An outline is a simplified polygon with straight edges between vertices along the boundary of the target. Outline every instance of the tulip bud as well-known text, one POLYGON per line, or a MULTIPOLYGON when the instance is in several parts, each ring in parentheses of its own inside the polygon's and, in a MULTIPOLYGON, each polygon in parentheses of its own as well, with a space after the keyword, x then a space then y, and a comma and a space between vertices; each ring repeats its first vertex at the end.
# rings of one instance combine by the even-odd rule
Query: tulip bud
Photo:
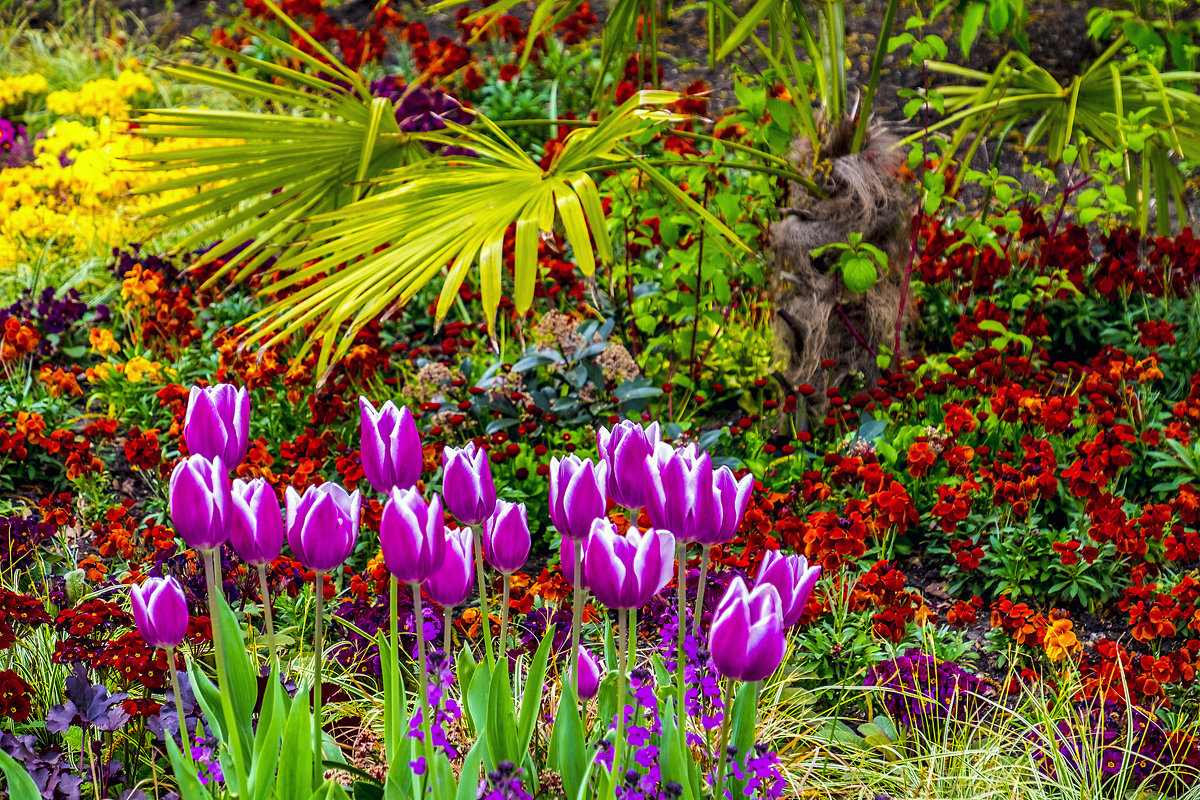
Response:
POLYGON ((189 616, 185 595, 178 581, 174 577, 160 578, 149 577, 140 585, 132 586, 130 590, 131 606, 136 626, 141 636, 152 648, 173 649, 183 641, 188 626, 189 616))
POLYGON ((286 523, 287 539, 295 557, 313 571, 328 572, 343 563, 353 551, 358 535, 361 499, 359 491, 349 493, 339 485, 330 482, 308 487, 302 496, 289 486, 286 491, 286 523))
POLYGON ((502 573, 511 574, 522 568, 527 560, 531 546, 531 538, 528 525, 526 506, 522 503, 513 503, 503 500, 498 502, 493 513, 485 522, 483 532, 483 542, 484 552, 487 562, 502 573))
POLYGON ((679 450, 668 454, 662 446, 656 450, 656 455, 647 460, 648 476, 646 511, 653 527, 671 532, 677 540, 684 542, 714 543, 722 528, 722 508, 714 481, 714 474, 709 454, 691 449, 679 450))
POLYGON ((579 649, 579 674, 575 681, 576 692, 578 699, 585 701, 595 697, 599 690, 600 682, 600 666, 590 650, 581 645, 579 649))
POLYGON ((670 533, 653 529, 643 532, 631 528, 623 537, 608 519, 595 520, 586 545, 585 576, 589 590, 610 609, 635 609, 644 606, 666 585, 672 576, 674 540, 670 533))
POLYGON ((461 605, 472 591, 474 573, 474 545, 472 532, 469 528, 445 529, 444 557, 439 567, 428 576, 424 583, 425 592, 436 602, 444 608, 461 605))
POLYGON ((767 551, 758 569, 755 587, 769 584, 775 587, 780 596, 783 625, 785 629, 792 627, 801 617, 821 572, 820 565, 809 566, 806 558, 801 555, 784 556, 780 551, 767 551))
POLYGON ((636 510, 645 506, 648 476, 647 459, 653 455, 655 448, 661 441, 661 431, 657 421, 645 428, 628 420, 624 420, 610 429, 602 428, 597 431, 597 441, 600 454, 607 466, 607 494, 612 501, 623 508, 636 510))
POLYGON ((219 457, 212 461, 200 455, 192 455, 181 461, 173 470, 169 483, 169 511, 174 529, 188 546, 198 551, 209 551, 217 548, 228 539, 231 508, 231 485, 225 465, 219 457))
POLYGON ((380 542, 388 569, 401 584, 416 585, 423 583, 439 569, 445 556, 446 544, 445 526, 441 500, 436 494, 428 504, 415 489, 393 489, 384 508, 381 520, 380 542))
POLYGON ((443 452, 443 497, 446 506, 459 522, 466 525, 479 525, 491 515, 496 505, 496 493, 486 452, 472 442, 461 448, 446 448, 443 452))
POLYGON ((192 387, 189 393, 184 425, 184 437, 189 453, 211 460, 219 457, 226 469, 233 470, 244 460, 249 444, 249 427, 250 405, 246 387, 237 388, 229 384, 217 384, 209 387, 192 387))
POLYGON ((549 496, 551 521, 562 536, 580 541, 587 537, 594 521, 606 516, 607 507, 605 490, 608 474, 608 465, 602 462, 598 464, 571 454, 562 459, 552 458, 550 466, 550 485, 549 496))
POLYGON ((394 488, 412 488, 420 477, 424 459, 419 435, 410 408, 398 408, 389 400, 377 411, 365 397, 360 397, 360 430, 361 438, 360 453, 364 473, 372 487, 378 492, 387 493, 394 488))
POLYGON ((717 494, 717 502, 720 508, 720 526, 709 540, 701 540, 702 544, 711 545, 722 544, 732 539, 741 523, 753 490, 754 479, 752 475, 748 474, 738 481, 729 467, 723 466, 714 472, 714 487, 717 494))
MULTIPOLYGON (((575 581, 575 547, 586 548, 586 542, 577 542, 565 536, 561 538, 560 553, 560 565, 566 581, 573 589, 575 581)), ((582 572, 581 576, 582 588, 587 588, 586 571, 586 552, 583 552, 581 562, 582 572)))
POLYGON ((285 534, 281 510, 274 489, 261 477, 248 482, 234 480, 232 484, 232 499, 230 521, 230 543, 237 554, 247 565, 256 566, 269 564, 280 554, 285 534))
POLYGON ((716 668, 722 676, 745 682, 759 681, 768 677, 780 666, 785 652, 785 642, 779 594, 773 585, 763 583, 750 592, 741 578, 737 576, 731 583, 714 614, 711 626, 709 648, 716 668))

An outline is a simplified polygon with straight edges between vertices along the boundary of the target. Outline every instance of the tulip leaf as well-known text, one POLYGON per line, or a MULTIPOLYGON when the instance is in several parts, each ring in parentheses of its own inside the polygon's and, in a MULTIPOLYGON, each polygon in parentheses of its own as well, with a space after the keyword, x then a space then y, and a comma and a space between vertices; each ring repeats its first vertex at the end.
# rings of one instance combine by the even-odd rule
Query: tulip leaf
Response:
MULTIPOLYGON (((250 743, 252 735, 251 722, 257 699, 257 682, 252 669, 242 630, 227 602, 222 596, 217 607, 217 615, 221 633, 221 650, 215 655, 223 662, 225 674, 231 685, 227 687, 221 685, 221 704, 227 715, 232 715, 228 726, 231 735, 227 742, 237 765, 238 783, 234 793, 240 793, 246 769, 249 765, 250 743)), ((226 775, 226 782, 231 784, 231 776, 226 775)))
POLYGON ((325 782, 312 793, 311 800, 349 800, 349 797, 343 787, 337 781, 329 780, 325 782))
POLYGON ((278 676, 277 667, 273 666, 270 673, 254 740, 253 756, 247 789, 250 800, 257 800, 267 796, 274 783, 284 722, 282 691, 278 676))
POLYGON ((543 695, 548 656, 553 640, 554 629, 552 625, 547 631, 535 654, 526 678, 525 690, 522 694, 518 732, 518 752, 527 753, 532 739, 543 695))
MULTIPOLYGON (((660 717, 662 730, 659 762, 663 783, 674 781, 683 787, 682 800, 696 800, 698 787, 693 787, 692 780, 688 765, 692 760, 690 752, 686 750, 685 742, 686 736, 677 726, 673 697, 667 697, 663 706, 663 711, 660 717)), ((663 686, 673 686, 669 682, 663 686)))
POLYGON ((456 800, 476 800, 480 775, 480 768, 482 763, 485 747, 482 739, 478 739, 466 755, 460 773, 459 785, 456 795, 456 800))
MULTIPOLYGON (((182 800, 207 800, 211 796, 200 782, 190 761, 185 758, 181 752, 173 737, 167 736, 166 741, 167 751, 172 764, 177 785, 182 800)), ((21 800, 20 796, 14 792, 11 800, 21 800)), ((33 798, 40 798, 40 794, 35 790, 33 798)))
POLYGON ((517 721, 513 710, 514 706, 509 675, 508 658, 500 658, 493 669, 490 691, 485 738, 487 742, 487 752, 485 756, 488 762, 489 771, 494 770, 497 763, 504 761, 519 763, 522 759, 518 751, 516 735, 517 721))
POLYGON ((486 729, 488 721, 489 696, 491 687, 490 674, 481 665, 473 676, 469 687, 464 687, 468 716, 475 731, 481 732, 486 729))
MULTIPOLYGON (((41 795, 35 783, 28 773, 14 758, 0 749, 0 770, 7 779, 8 791, 11 800, 41 800, 41 795)), ((190 800, 185 792, 184 796, 185 800, 190 800)), ((181 790, 184 784, 180 780, 181 790)))
POLYGON ((548 754, 548 765, 560 774, 568 797, 573 798, 578 796, 584 780, 584 773, 583 763, 586 757, 583 726, 580 718, 575 690, 571 680, 562 681, 562 690, 551 736, 548 754))
POLYGON ((280 760, 281 768, 277 776, 276 796, 281 800, 310 796, 312 789, 313 773, 312 728, 313 722, 307 693, 300 692, 293 698, 284 732, 280 760))
POLYGON ((607 735, 608 727, 614 720, 617 712, 617 672, 614 666, 602 679, 597 695, 597 716, 594 740, 597 741, 607 735))
MULTIPOLYGON (((758 684, 754 682, 746 682, 740 687, 735 696, 731 713, 732 725, 730 743, 736 747, 735 759, 745 773, 748 758, 755 744, 758 684)), ((742 796, 746 785, 746 780, 730 779, 731 794, 736 797, 742 796)))
POLYGON ((412 745, 405 739, 408 725, 407 714, 407 698, 403 682, 400 676, 399 662, 396 652, 387 636, 380 630, 377 634, 377 643, 381 656, 382 678, 384 689, 385 713, 385 747, 390 776, 395 771, 390 768, 397 763, 404 764, 412 745))

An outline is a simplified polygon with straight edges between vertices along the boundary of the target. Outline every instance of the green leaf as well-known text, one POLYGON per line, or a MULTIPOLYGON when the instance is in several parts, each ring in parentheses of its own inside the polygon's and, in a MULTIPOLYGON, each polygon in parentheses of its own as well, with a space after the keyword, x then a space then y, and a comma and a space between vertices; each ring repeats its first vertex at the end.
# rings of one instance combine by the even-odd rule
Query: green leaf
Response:
POLYGON ((878 279, 878 273, 875 264, 868 258, 860 256, 853 256, 842 259, 842 278, 848 290, 860 294, 866 292, 873 288, 878 279))
POLYGON ((268 797, 271 790, 274 786, 285 718, 282 690, 276 667, 273 666, 268 678, 267 686, 254 739, 253 758, 249 767, 248 794, 251 800, 268 797))
MULTIPOLYGON (((743 769, 754 747, 757 717, 757 683, 743 683, 736 693, 731 714, 732 721, 730 743, 737 748, 736 759, 743 769)), ((734 789, 732 793, 734 797, 743 797, 746 781, 730 780, 730 786, 734 789)))
POLYGON ((585 747, 584 732, 578 709, 578 703, 572 681, 568 680, 561 683, 562 689, 547 755, 549 766, 560 774, 568 797, 573 798, 578 797, 583 786, 585 763, 588 759, 585 747))
POLYGON ((695 800, 699 795, 699 787, 692 785, 691 775, 688 766, 692 761, 692 757, 686 746, 684 737, 677 726, 674 705, 673 688, 668 681, 661 693, 666 696, 661 717, 662 737, 660 749, 659 762, 663 782, 674 781, 683 787, 682 800, 695 800))
POLYGON ((280 800, 288 800, 311 796, 313 789, 313 755, 312 748, 313 720, 307 692, 301 691, 293 698, 284 731, 276 785, 276 797, 280 800))
POLYGON ((540 710, 541 702, 545 687, 545 676, 549 654, 553 641, 554 628, 549 628, 546 633, 535 654, 526 677, 524 691, 522 695, 518 731, 518 752, 523 754, 528 751, 533 735, 540 710))
POLYGON ((456 800, 476 800, 481 767, 485 746, 482 739, 478 739, 466 755, 461 769, 458 789, 456 795, 456 800))
POLYGON ((986 10, 986 2, 973 2, 967 9, 963 16, 962 29, 960 33, 960 46, 962 50, 964 61, 969 60, 970 50, 975 41, 986 10))
POLYGON ((509 675, 509 660, 501 657, 494 666, 489 697, 488 720, 485 735, 487 750, 485 756, 489 771, 494 769, 496 764, 502 761, 522 762, 517 740, 517 721, 515 715, 509 675))
MULTIPOLYGON (((23 766, 6 752, 0 750, 0 770, 7 779, 9 800, 41 800, 41 795, 35 783, 23 766)), ((185 800, 192 800, 185 792, 184 796, 185 800)))

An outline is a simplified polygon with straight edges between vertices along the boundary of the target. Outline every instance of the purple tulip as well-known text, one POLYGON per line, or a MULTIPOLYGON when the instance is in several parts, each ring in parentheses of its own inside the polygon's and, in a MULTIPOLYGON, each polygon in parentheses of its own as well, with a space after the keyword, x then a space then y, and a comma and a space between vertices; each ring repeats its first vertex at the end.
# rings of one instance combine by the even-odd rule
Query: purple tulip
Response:
POLYGON ((648 476, 646 511, 652 526, 671 532, 675 538, 685 543, 715 543, 722 530, 722 505, 715 481, 710 455, 688 448, 667 454, 663 445, 656 450, 656 454, 647 460, 648 476))
POLYGON ((780 595, 772 584, 761 584, 750 592, 741 577, 735 577, 714 613, 710 634, 710 653, 716 668, 722 676, 745 682, 759 681, 768 677, 781 665, 785 650, 780 595))
POLYGON ((600 454, 608 468, 607 485, 607 496, 623 508, 636 510, 645 506, 648 476, 647 459, 651 457, 661 440, 661 431, 657 421, 646 427, 624 419, 611 429, 601 428, 597 433, 597 442, 600 454))
POLYGON ((585 701, 595 697, 599 690, 600 684, 600 665, 588 648, 581 646, 579 650, 579 675, 575 682, 576 693, 578 698, 585 701))
POLYGON ((780 597, 783 625, 785 629, 792 627, 801 617, 821 572, 820 565, 809 565, 806 558, 801 555, 784 555, 778 550, 766 552, 760 565, 755 583, 756 587, 768 584, 774 586, 780 597))
POLYGON ((182 460, 174 469, 169 482, 169 510, 174 528, 187 545, 196 551, 209 551, 217 548, 228 539, 232 501, 230 479, 220 456, 211 461, 201 455, 192 455, 182 460))
POLYGON ((232 497, 230 521, 230 543, 237 554, 247 565, 256 566, 269 564, 280 554, 285 536, 282 514, 275 491, 264 479, 258 478, 251 481, 234 480, 232 484, 232 497))
POLYGON ((444 556, 439 567, 432 572, 424 582, 425 592, 444 609, 462 604, 471 592, 474 577, 473 536, 470 528, 463 527, 458 529, 445 529, 444 534, 444 556))
POLYGON ((721 522, 711 541, 700 540, 702 544, 711 545, 722 544, 732 539, 741 523, 753 490, 754 480, 752 475, 748 474, 738 481, 729 467, 723 466, 714 472, 714 485, 721 510, 721 522))
POLYGON ((416 485, 421 473, 424 459, 419 434, 409 407, 398 408, 389 400, 377 411, 365 397, 360 397, 361 459, 364 472, 371 486, 379 492, 388 493, 394 488, 410 488, 416 485))
POLYGON ((163 649, 174 649, 184 640, 189 620, 189 613, 183 589, 174 577, 160 578, 149 577, 140 585, 131 586, 130 593, 132 610, 137 629, 142 637, 151 647, 163 649))
POLYGON ((249 444, 249 427, 250 405, 246 387, 237 388, 230 384, 218 384, 208 387, 191 387, 184 423, 184 438, 189 452, 211 460, 219 457, 228 470, 234 470, 244 460, 249 444))
POLYGON ((487 453, 472 442, 461 448, 446 448, 443 452, 443 495, 446 507, 461 524, 468 525, 479 525, 491 515, 496 506, 496 494, 487 453))
MULTIPOLYGON (((561 540, 560 551, 560 563, 565 579, 570 586, 574 587, 575 551, 576 547, 586 548, 586 542, 577 543, 573 540, 564 536, 561 540)), ((586 549, 583 554, 582 565, 582 588, 587 589, 586 556, 586 549)))
POLYGON ((670 533, 653 529, 643 532, 631 528, 625 536, 620 535, 611 521, 602 519, 595 521, 586 545, 586 579, 588 587, 601 602, 612 609, 635 609, 644 606, 669 582, 674 567, 673 552, 675 541, 670 533))
POLYGON ((498 502, 492 515, 485 521, 483 531, 483 542, 484 554, 487 562, 502 573, 511 574, 522 568, 526 562, 531 548, 531 539, 527 518, 526 506, 522 503, 513 503, 503 500, 498 502))
POLYGON ((287 540, 296 558, 315 572, 327 572, 340 565, 349 557, 356 543, 359 528, 361 497, 358 491, 349 494, 341 485, 329 482, 307 488, 302 496, 289 486, 285 492, 287 540))
POLYGON ((562 536, 581 542, 588 536, 594 521, 607 516, 606 487, 609 466, 603 462, 597 464, 571 454, 562 459, 552 458, 550 468, 550 483, 549 496, 551 521, 562 536))
POLYGON ((386 565, 391 573, 401 584, 418 585, 430 578, 441 566, 446 553, 446 540, 444 518, 441 499, 436 495, 427 503, 416 489, 393 489, 382 513, 380 539, 386 565))

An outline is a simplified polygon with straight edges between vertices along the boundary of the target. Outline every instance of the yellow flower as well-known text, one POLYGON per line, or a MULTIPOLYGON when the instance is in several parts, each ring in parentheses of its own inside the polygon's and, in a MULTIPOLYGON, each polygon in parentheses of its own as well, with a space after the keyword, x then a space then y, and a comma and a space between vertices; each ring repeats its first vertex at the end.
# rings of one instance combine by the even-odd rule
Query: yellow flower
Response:
POLYGON ((1050 661, 1057 663, 1068 655, 1080 651, 1082 646, 1073 630, 1073 624, 1070 619, 1062 618, 1053 621, 1046 630, 1044 644, 1046 654, 1050 661))
POLYGON ((47 80, 41 75, 36 73, 27 75, 4 78, 0 78, 0 107, 20 102, 30 95, 40 94, 47 89, 47 80))
POLYGON ((112 332, 106 329, 98 328, 93 328, 89 334, 89 339, 93 350, 102 354, 115 353, 120 350, 120 345, 116 342, 112 332))
POLYGON ((138 355, 124 364, 124 374, 127 380, 133 383, 140 383, 145 377, 156 382, 161 380, 161 364, 156 361, 152 362, 138 355))
POLYGON ((151 304, 153 296, 160 290, 159 277, 155 272, 143 269, 140 264, 135 264, 133 268, 127 272, 122 284, 121 296, 126 300, 126 309, 132 309, 138 306, 147 306, 151 304))

